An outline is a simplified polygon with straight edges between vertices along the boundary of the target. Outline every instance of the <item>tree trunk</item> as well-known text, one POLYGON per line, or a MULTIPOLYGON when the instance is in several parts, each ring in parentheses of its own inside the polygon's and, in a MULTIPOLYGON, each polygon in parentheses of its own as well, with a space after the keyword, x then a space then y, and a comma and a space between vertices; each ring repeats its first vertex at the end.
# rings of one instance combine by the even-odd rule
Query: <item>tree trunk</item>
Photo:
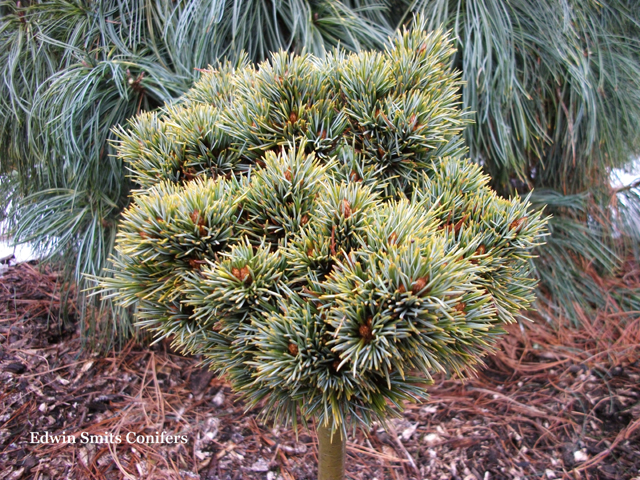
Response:
POLYGON ((343 480, 345 472, 346 440, 343 436, 342 432, 338 431, 334 432, 332 437, 331 428, 320 424, 317 429, 318 443, 319 443, 318 480, 343 480))

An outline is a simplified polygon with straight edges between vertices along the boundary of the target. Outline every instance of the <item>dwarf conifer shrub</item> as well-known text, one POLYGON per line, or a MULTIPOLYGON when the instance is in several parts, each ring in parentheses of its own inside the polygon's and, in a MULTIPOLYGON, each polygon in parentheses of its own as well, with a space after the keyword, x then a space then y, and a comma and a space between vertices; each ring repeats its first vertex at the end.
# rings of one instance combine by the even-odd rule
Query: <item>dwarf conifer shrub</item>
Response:
MULTIPOLYGON (((544 234, 544 219, 521 198, 503 199, 490 189, 481 168, 465 159, 461 133, 467 122, 458 106, 460 82, 449 66, 453 49, 442 32, 425 35, 422 26, 398 34, 387 51, 349 54, 337 50, 324 58, 279 53, 257 67, 245 61, 235 68, 225 63, 207 72, 180 103, 136 118, 119 131, 119 153, 139 186, 119 228, 112 278, 104 279, 102 287, 125 306, 136 305, 139 323, 186 352, 202 354, 209 366, 227 377, 250 404, 264 402, 265 412, 281 422, 314 417, 321 427, 321 450, 327 431, 343 442, 349 428, 398 416, 404 401, 424 399, 432 372, 469 372, 493 349, 504 325, 532 302, 531 252, 544 234)), ((321 462, 326 479, 331 468, 321 462)))

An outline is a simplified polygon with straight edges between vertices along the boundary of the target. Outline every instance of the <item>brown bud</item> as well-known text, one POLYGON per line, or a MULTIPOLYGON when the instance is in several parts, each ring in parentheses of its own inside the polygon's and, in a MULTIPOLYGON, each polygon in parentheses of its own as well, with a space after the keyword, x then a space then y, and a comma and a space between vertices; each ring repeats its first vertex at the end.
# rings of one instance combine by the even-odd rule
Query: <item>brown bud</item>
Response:
POLYGON ((145 232, 141 231, 140 233, 140 237, 144 239, 145 239, 149 238, 149 234, 148 236, 145 232))
POLYGON ((289 343, 288 348, 289 353, 293 356, 297 356, 299 352, 298 346, 294 343, 289 343))
POLYGON ((351 172, 349 175, 349 179, 353 182, 357 182, 361 181, 361 179, 357 173, 358 172, 352 171, 351 172))
POLYGON ((424 290, 429 281, 429 277, 421 277, 416 280, 412 285, 412 293, 417 296, 420 292, 424 290))
POLYGON ((195 169, 190 167, 188 168, 183 170, 183 172, 185 179, 189 181, 193 179, 197 176, 197 173, 195 169))
POLYGON ((401 294, 402 294, 406 292, 406 289, 404 285, 402 284, 398 287, 397 292, 401 294))
POLYGON ((527 219, 527 217, 523 217, 518 219, 517 219, 510 224, 509 227, 512 230, 516 230, 516 232, 519 232, 525 223, 527 219))
POLYGON ((200 269, 202 265, 206 263, 207 262, 203 260, 193 259, 194 258, 188 260, 188 262, 192 269, 198 270, 200 269))
POLYGON ((233 269, 232 267, 232 272, 233 276, 239 280, 243 279, 241 277, 241 270, 235 267, 233 269))
POLYGON ((249 268, 246 266, 241 269, 240 270, 240 275, 239 279, 245 283, 246 284, 250 284, 252 281, 251 274, 249 268))
POLYGON ((302 287, 302 292, 306 294, 317 298, 320 296, 318 293, 311 290, 305 286, 302 287))
POLYGON ((484 244, 482 244, 476 249, 475 254, 478 255, 484 255, 486 252, 486 248, 484 244))
POLYGON ((351 206, 347 199, 343 199, 342 202, 342 212, 345 218, 349 218, 350 217, 352 213, 351 206))
POLYGON ((287 181, 291 181, 292 179, 292 174, 290 169, 287 169, 287 170, 284 175, 284 176, 287 181))
POLYGON ((453 229, 456 234, 458 234, 462 226, 469 216, 469 214, 465 214, 461 220, 460 220, 454 225, 453 229))
POLYGON ((190 218, 194 224, 199 224, 200 220, 200 214, 199 210, 195 210, 191 213, 190 218))
POLYGON ((289 119, 290 123, 295 123, 298 119, 297 113, 295 112, 291 112, 289 116, 289 119))
POLYGON ((359 332, 360 336, 364 339, 365 343, 369 343, 372 339, 373 337, 372 330, 370 326, 366 324, 362 324, 359 328, 359 332))
POLYGON ((384 157, 385 153, 384 149, 382 147, 378 147, 378 151, 377 149, 378 154, 380 157, 384 157))
POLYGON ((313 247, 312 247, 307 250, 307 255, 310 257, 314 255, 315 251, 313 247))
POLYGON ((466 307, 466 303, 462 302, 460 303, 459 303, 454 307, 454 311, 455 310, 462 313, 463 312, 464 312, 466 307))
POLYGON ((309 218, 307 214, 304 214, 301 219, 300 222, 302 225, 305 225, 309 222, 309 218))
POLYGON ((325 131, 323 130, 322 129, 319 133, 320 140, 321 139, 325 140, 327 136, 325 131))
POLYGON ((445 223, 451 223, 453 216, 453 210, 450 210, 446 220, 445 223))
POLYGON ((388 243, 391 245, 396 245, 397 243, 398 237, 396 233, 394 232, 389 236, 388 241, 388 243))

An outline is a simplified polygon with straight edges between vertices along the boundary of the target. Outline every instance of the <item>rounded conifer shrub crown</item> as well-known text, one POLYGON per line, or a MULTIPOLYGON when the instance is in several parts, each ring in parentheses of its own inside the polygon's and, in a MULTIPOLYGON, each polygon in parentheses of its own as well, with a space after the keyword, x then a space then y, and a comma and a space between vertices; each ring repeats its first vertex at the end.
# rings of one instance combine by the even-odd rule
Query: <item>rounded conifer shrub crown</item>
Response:
POLYGON ((399 32, 385 53, 333 51, 324 58, 278 53, 257 67, 245 61, 210 68, 179 104, 139 116, 119 131, 119 152, 138 187, 120 225, 112 277, 102 280, 103 291, 126 305, 136 305, 138 322, 161 338, 168 337, 184 352, 202 354, 209 366, 227 377, 250 403, 266 402, 265 412, 284 422, 311 416, 337 430, 397 415, 405 401, 423 399, 433 372, 466 373, 494 348, 502 327, 532 302, 531 250, 541 242, 545 221, 539 212, 530 212, 526 200, 500 198, 490 188, 482 169, 465 158, 461 133, 468 120, 459 107, 460 77, 449 68, 453 48, 442 31, 426 35, 419 19, 411 30, 399 32))

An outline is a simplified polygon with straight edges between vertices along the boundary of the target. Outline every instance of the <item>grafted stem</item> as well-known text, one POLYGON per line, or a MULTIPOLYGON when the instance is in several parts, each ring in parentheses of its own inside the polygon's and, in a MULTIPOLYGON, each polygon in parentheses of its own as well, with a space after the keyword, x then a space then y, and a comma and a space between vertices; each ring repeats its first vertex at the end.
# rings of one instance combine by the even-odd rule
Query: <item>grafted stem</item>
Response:
POLYGON ((332 434, 330 426, 319 425, 317 429, 317 434, 319 447, 318 480, 343 480, 345 472, 346 440, 341 432, 337 431, 332 434))

